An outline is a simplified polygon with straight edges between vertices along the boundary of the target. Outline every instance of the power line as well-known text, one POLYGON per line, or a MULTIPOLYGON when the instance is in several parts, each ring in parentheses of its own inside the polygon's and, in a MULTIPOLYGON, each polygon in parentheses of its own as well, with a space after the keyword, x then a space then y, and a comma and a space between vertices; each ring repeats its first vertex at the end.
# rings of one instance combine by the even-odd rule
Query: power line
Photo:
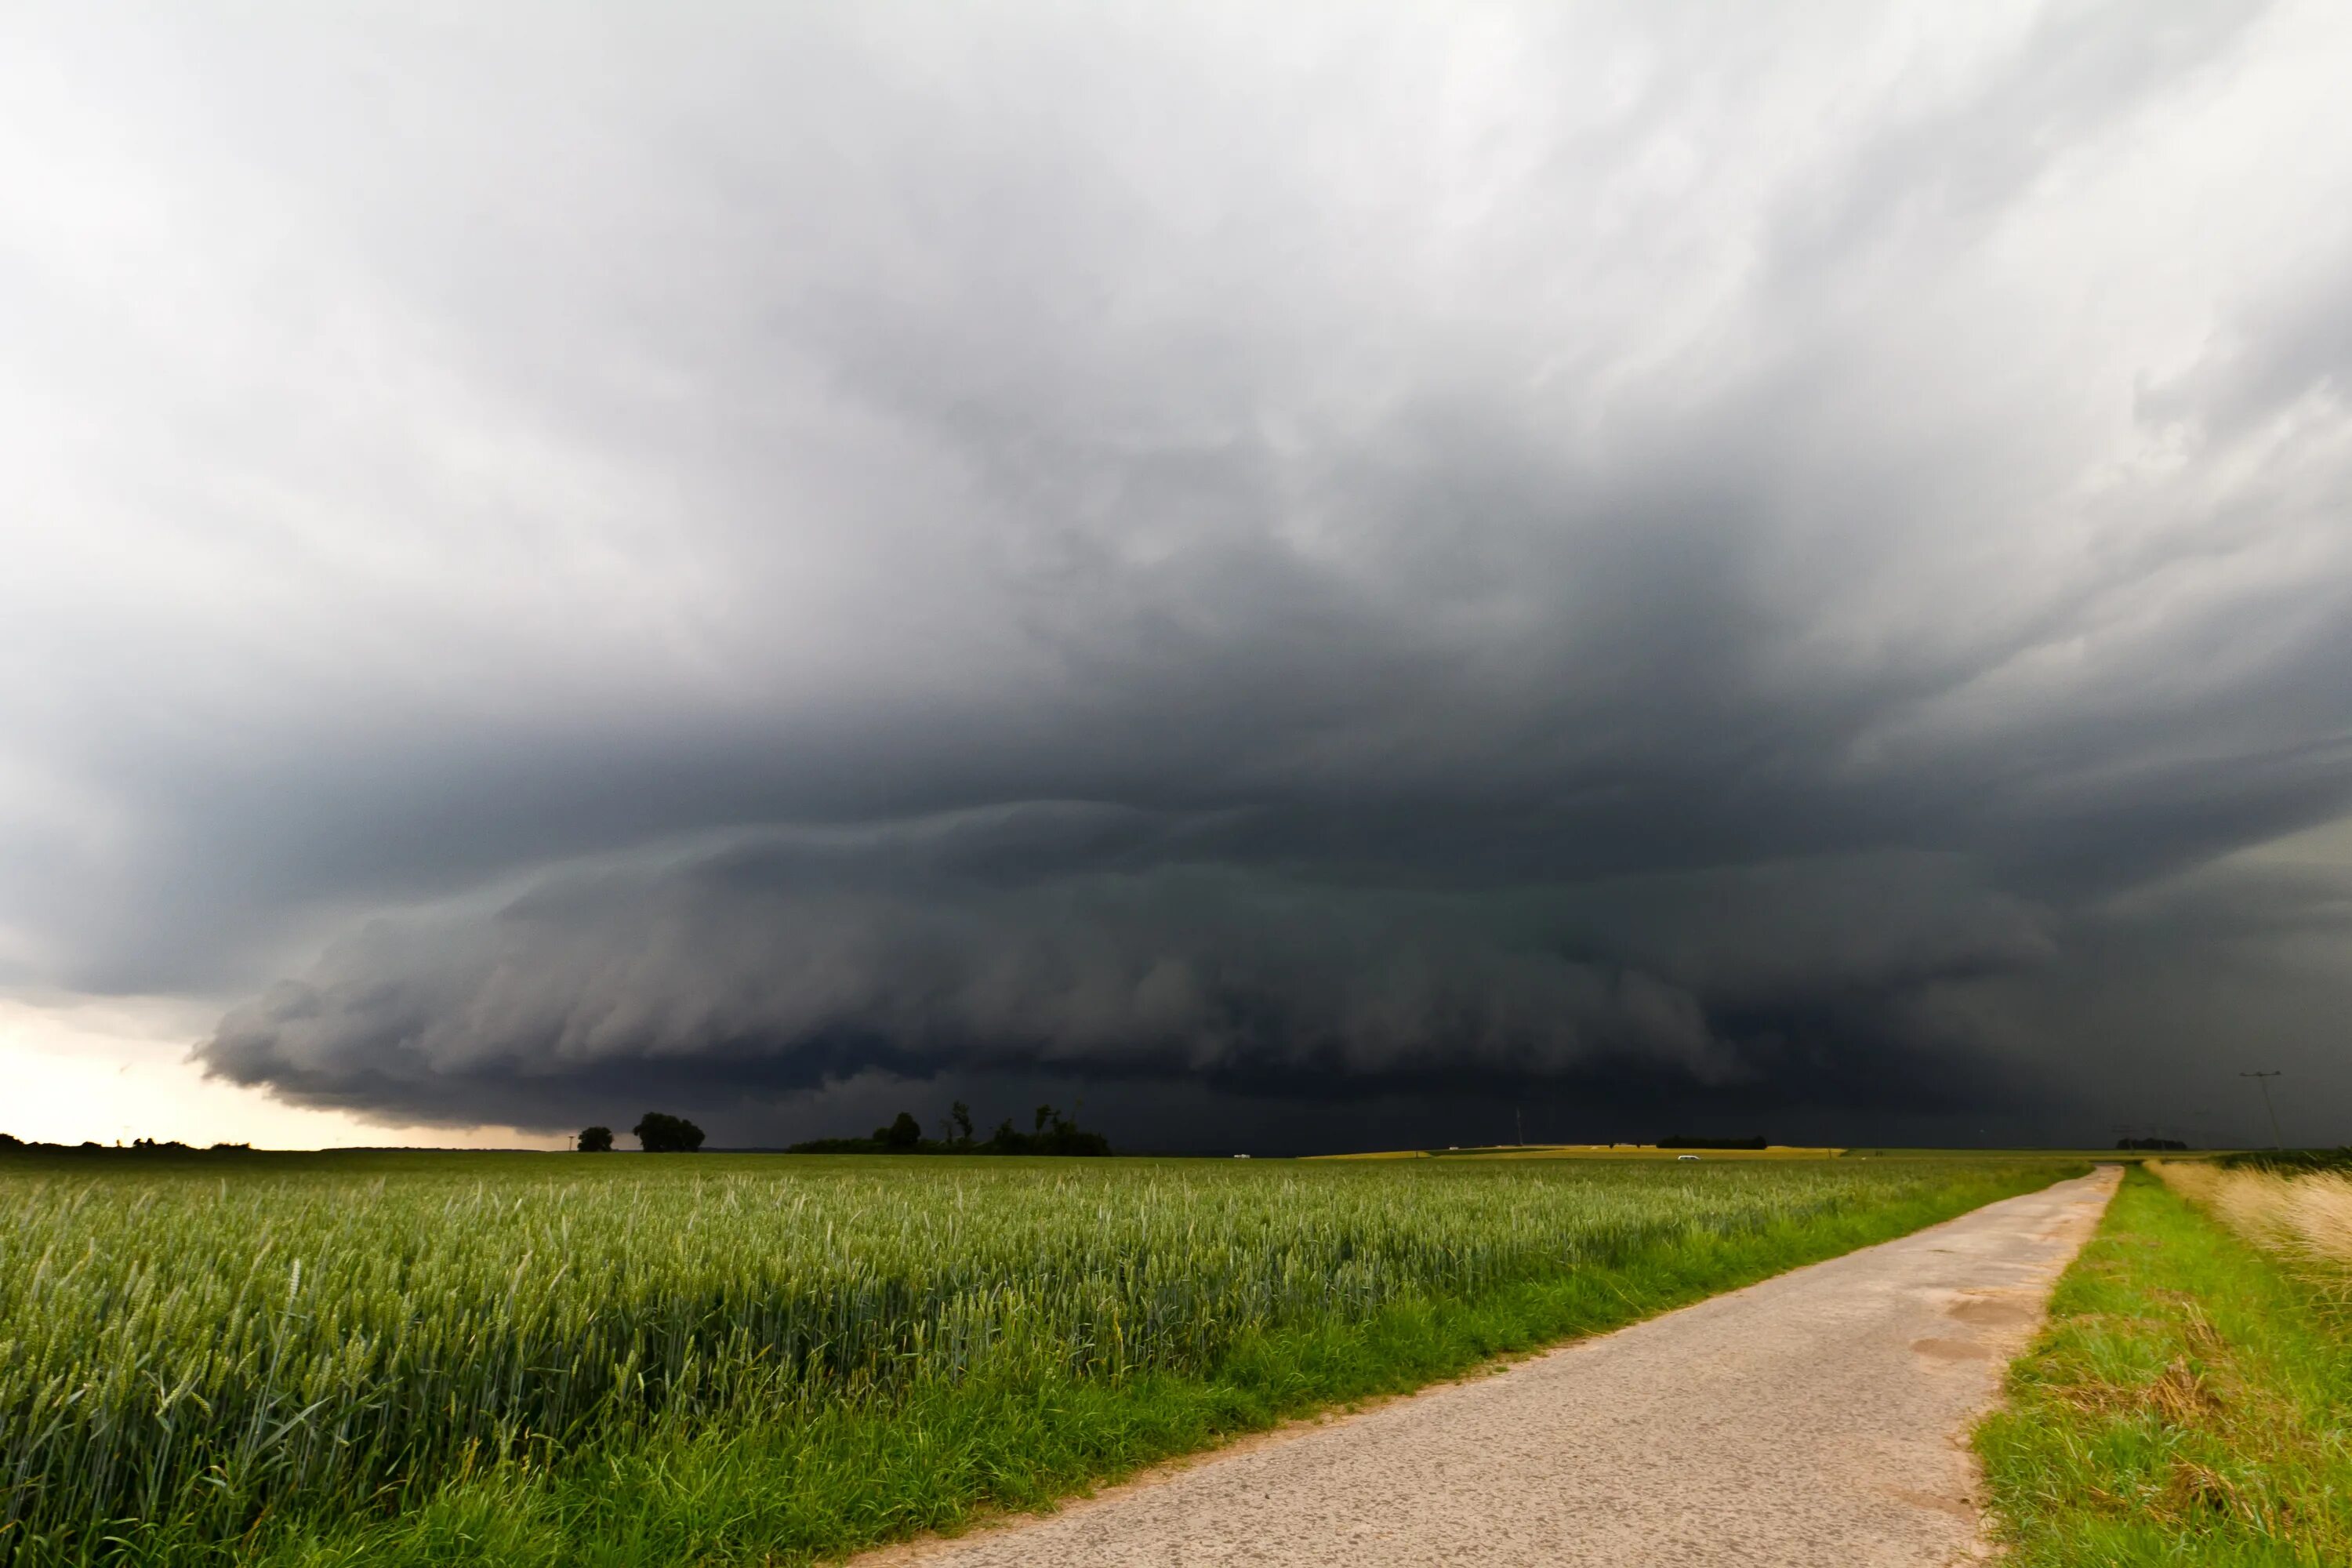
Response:
POLYGON ((2258 1082, 2273 1131, 2273 1149, 2283 1149, 2284 1143, 2268 1085, 2268 1080, 2284 1075, 2280 1070, 2270 1070, 2240 1072, 2239 1077, 2253 1079, 2258 1082))

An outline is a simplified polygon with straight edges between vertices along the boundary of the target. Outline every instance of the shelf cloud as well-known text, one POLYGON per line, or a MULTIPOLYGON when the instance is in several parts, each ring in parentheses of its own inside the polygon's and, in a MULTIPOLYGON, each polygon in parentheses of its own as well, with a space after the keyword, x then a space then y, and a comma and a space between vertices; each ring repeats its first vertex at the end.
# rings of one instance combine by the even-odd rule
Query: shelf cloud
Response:
POLYGON ((1436 1140, 1535 1098, 1563 1133, 1653 1135, 1678 1117, 1824 1136, 2095 1136, 2118 1121, 2252 1137, 2237 1069, 2284 1066, 2316 1139, 2352 1104, 2326 1031, 2352 987, 2352 220, 2351 24, 2322 5, 1835 6, 1768 19, 1697 7, 708 7, 627 16, 571 6, 314 15, 36 7, 0 68, 0 292, 14 563, 0 589, 0 986, 215 998, 205 1067, 299 1101, 399 1118, 558 1128, 673 1103, 736 1143, 813 1135, 872 1105, 1085 1093, 1124 1143, 1195 1148, 1246 1127, 1304 1148, 1380 1135, 1436 1140))

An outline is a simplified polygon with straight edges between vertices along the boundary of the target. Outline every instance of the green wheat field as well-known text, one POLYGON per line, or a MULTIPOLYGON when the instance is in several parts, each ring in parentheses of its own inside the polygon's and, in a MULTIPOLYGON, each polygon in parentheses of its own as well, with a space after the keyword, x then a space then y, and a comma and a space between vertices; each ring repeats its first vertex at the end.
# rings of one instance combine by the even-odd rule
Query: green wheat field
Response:
POLYGON ((1006 1507, 1030 1507, 1144 1463, 1322 1405, 1396 1390, 1911 1229, 2061 1174, 2046 1162, 1835 1159, 1682 1163, 1591 1161, 1324 1163, 733 1156, 342 1155, 0 1161, 0 1562, 46 1563, 774 1563, 809 1560, 1006 1507))

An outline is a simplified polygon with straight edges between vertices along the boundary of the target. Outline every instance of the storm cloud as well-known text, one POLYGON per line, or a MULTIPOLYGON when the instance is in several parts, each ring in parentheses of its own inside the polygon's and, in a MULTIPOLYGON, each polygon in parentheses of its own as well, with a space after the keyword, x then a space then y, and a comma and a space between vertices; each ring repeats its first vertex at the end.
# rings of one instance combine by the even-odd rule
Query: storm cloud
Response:
POLYGON ((1444 1131, 1412 1103, 1586 1105, 1586 1121, 1746 1117, 1830 1135, 2091 1135, 2122 1120, 2253 1136, 2236 1070, 2287 1065, 2317 1138, 2352 1102, 2326 1021, 2349 989, 2352 801, 2352 28, 2324 5, 1717 7, 752 7, 27 13, 0 63, 0 301, 15 570, 0 577, 0 983, 26 991, 217 996, 208 1068, 310 1104, 548 1128, 674 1101, 739 1142, 805 1135, 864 1105, 1084 1091, 1129 1142, 1205 1145, 1241 1123, 1317 1142, 1444 1131))

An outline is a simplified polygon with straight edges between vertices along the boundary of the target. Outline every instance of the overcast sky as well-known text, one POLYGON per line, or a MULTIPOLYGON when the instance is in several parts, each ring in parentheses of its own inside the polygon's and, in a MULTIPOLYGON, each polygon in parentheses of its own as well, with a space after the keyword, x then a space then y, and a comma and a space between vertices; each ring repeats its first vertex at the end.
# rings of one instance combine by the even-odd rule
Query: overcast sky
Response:
POLYGON ((2352 1140, 2352 15, 2336 4, 1595 5, 34 4, 0 18, 0 1058, 18 1135, 507 1140, 675 1109, 739 1144, 851 1131, 965 1097, 983 1121, 1077 1100, 1125 1145, 1277 1148, 1718 1131, 1838 1140, 2270 1136, 2249 1070, 2275 1068, 2290 1141, 2352 1140))

